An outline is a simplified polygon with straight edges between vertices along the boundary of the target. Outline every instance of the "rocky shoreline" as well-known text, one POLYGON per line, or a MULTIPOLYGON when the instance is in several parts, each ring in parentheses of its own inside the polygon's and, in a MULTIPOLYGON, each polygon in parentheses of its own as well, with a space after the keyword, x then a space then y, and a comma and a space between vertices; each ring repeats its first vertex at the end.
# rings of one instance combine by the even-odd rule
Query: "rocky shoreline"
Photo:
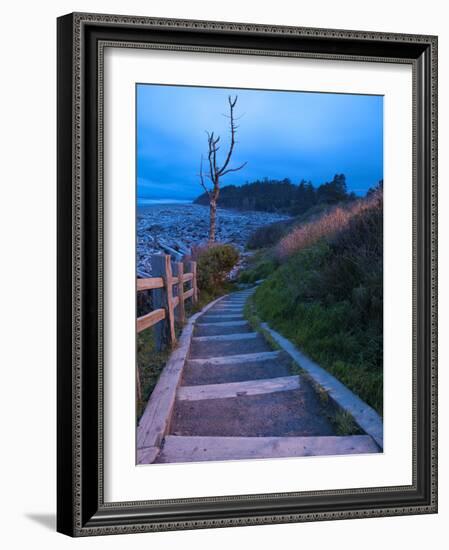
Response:
MULTIPOLYGON (((151 275, 151 255, 162 252, 170 254, 174 260, 179 260, 185 255, 189 254, 192 246, 206 242, 208 237, 209 221, 209 207, 200 205, 189 203, 185 204, 157 204, 138 208, 137 217, 137 275, 147 277, 151 275)), ((250 235, 259 227, 288 218, 288 216, 264 212, 217 209, 217 230, 216 241, 232 244, 238 248, 240 252, 244 252, 246 243, 250 235)))

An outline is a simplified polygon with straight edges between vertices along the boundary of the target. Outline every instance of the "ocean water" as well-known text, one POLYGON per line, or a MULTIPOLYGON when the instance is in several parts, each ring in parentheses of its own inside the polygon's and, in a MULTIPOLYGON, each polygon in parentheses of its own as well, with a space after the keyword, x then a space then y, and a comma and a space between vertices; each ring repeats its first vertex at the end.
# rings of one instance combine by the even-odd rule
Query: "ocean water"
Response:
POLYGON ((137 197, 137 209, 159 205, 175 205, 192 204, 192 200, 167 199, 155 199, 141 198, 137 197))

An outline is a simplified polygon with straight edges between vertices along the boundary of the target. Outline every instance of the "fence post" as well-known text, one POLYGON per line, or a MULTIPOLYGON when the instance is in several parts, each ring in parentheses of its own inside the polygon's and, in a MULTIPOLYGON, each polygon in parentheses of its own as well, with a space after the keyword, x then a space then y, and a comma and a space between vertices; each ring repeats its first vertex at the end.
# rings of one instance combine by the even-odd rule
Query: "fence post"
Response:
POLYGON ((178 278, 178 283, 177 287, 178 291, 177 294, 179 301, 177 311, 177 318, 180 323, 183 324, 185 323, 185 315, 184 292, 184 285, 183 281, 184 271, 184 266, 183 262, 176 262, 174 265, 174 273, 178 278))
POLYGON ((152 255, 152 274, 156 277, 162 277, 164 280, 164 289, 156 289, 153 293, 153 301, 155 309, 162 308, 166 309, 166 321, 155 324, 156 344, 157 349, 160 350, 168 343, 174 345, 176 341, 174 322, 173 291, 172 272, 171 267, 170 256, 164 254, 152 255))
POLYGON ((194 291, 193 296, 193 303, 197 303, 198 301, 198 296, 197 275, 197 262, 191 260, 190 265, 190 271, 191 271, 193 275, 192 282, 192 287, 194 291))

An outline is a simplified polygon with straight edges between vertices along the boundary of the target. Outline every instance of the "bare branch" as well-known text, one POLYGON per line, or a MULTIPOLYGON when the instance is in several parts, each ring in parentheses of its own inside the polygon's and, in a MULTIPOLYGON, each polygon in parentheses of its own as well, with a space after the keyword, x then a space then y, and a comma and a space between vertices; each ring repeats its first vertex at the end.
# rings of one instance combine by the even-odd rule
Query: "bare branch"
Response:
POLYGON ((240 170, 246 166, 247 165, 247 161, 244 162, 244 163, 239 166, 235 168, 230 168, 226 170, 225 171, 220 173, 221 177, 222 176, 231 172, 236 172, 240 170))
POLYGON ((232 96, 228 96, 228 100, 231 110, 233 109, 237 101, 238 97, 237 95, 233 101, 231 97, 232 96))
MULTIPOLYGON (((242 113, 242 114, 238 116, 234 116, 234 120, 239 120, 245 116, 246 114, 247 113, 242 113)), ((229 119, 231 118, 231 116, 227 114, 223 113, 222 112, 222 116, 229 119)))
POLYGON ((234 108, 237 102, 238 96, 235 96, 234 100, 232 100, 231 96, 228 96, 228 101, 230 108, 230 121, 231 137, 231 141, 228 153, 224 163, 222 167, 218 170, 217 175, 220 176, 224 174, 228 165, 230 161, 235 144, 235 138, 236 128, 234 118, 234 108))
POLYGON ((208 155, 209 167, 210 177, 211 181, 215 184, 215 175, 213 165, 213 146, 212 148, 213 133, 206 132, 208 137, 208 146, 209 150, 208 155))
POLYGON ((211 197, 211 193, 209 189, 206 186, 204 181, 203 168, 203 155, 201 155, 200 168, 199 176, 201 185, 210 198, 211 197))

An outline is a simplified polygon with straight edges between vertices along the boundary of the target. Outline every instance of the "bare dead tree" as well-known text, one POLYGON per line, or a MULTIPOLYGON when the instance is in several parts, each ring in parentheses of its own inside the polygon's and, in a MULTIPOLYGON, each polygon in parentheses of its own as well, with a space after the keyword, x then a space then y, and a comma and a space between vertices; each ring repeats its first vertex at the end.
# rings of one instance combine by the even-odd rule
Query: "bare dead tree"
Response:
POLYGON ((233 99, 229 95, 228 99, 230 114, 225 116, 230 119, 230 125, 231 139, 228 151, 224 161, 221 167, 217 165, 217 153, 219 149, 220 136, 215 137, 214 132, 207 132, 208 146, 208 168, 206 176, 203 171, 203 156, 201 156, 199 177, 201 185, 207 194, 209 199, 210 211, 210 218, 209 241, 211 243, 215 241, 216 229, 216 215, 217 203, 220 191, 220 182, 222 177, 231 172, 236 172, 242 169, 248 163, 246 162, 234 168, 229 167, 236 142, 235 138, 238 126, 235 122, 236 120, 234 113, 234 109, 237 102, 238 96, 233 99), (209 190, 205 180, 207 177, 212 183, 212 188, 209 190))

